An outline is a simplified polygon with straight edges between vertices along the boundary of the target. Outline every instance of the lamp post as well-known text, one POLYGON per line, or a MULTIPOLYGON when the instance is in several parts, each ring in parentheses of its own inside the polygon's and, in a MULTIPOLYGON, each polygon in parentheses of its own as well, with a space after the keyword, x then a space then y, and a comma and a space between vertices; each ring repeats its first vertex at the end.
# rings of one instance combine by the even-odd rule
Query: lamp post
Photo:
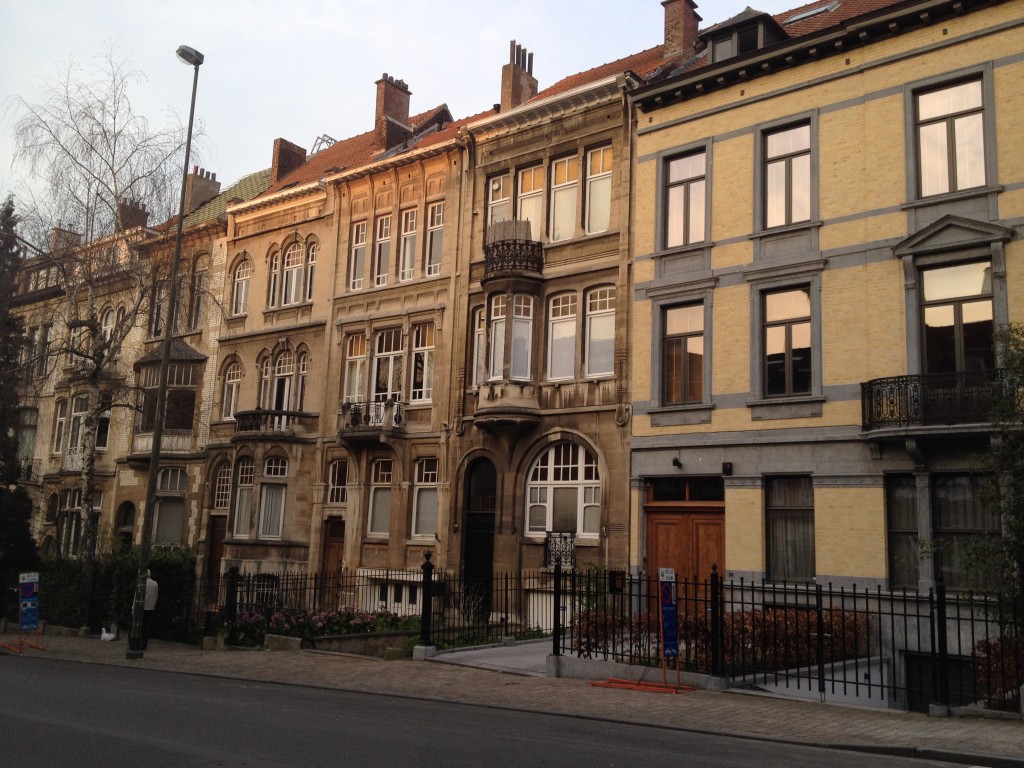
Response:
POLYGON ((141 538, 138 555, 138 574, 132 609, 132 622, 126 659, 139 659, 143 657, 142 636, 145 597, 152 533, 153 517, 159 473, 159 462, 165 419, 166 401, 172 339, 174 330, 178 288, 177 284, 182 245, 183 223, 199 67, 204 61, 203 53, 182 44, 176 51, 177 58, 194 69, 181 189, 174 250, 167 292, 167 314, 160 350, 157 393, 152 433, 152 441, 145 503, 142 518, 141 538))

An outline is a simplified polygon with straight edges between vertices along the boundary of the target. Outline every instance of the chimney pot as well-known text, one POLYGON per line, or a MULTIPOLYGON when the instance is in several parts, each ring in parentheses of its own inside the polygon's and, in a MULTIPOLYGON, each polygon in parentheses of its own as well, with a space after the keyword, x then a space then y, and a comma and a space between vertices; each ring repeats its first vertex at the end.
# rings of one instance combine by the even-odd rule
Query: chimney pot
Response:
POLYGON ((694 55, 697 49, 698 42, 699 22, 703 19, 696 11, 697 6, 694 0, 663 0, 664 14, 664 54, 666 58, 675 56, 690 57, 694 55))
POLYGON ((532 72, 533 68, 533 55, 513 40, 510 43, 510 62, 502 68, 501 105, 501 111, 513 109, 538 94, 538 83, 532 72))

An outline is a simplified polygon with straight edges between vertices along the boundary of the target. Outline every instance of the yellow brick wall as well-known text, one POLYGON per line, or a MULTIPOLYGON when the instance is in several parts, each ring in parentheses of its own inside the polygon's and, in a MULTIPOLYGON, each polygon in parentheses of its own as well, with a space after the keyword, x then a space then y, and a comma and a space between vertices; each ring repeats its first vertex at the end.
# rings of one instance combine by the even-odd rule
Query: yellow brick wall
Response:
POLYGON ((884 492, 882 488, 859 488, 815 487, 814 492, 815 555, 817 572, 822 574, 845 575, 883 579, 887 576, 886 537, 884 492))
POLYGON ((763 571, 765 567, 765 546, 763 514, 763 492, 759 489, 727 489, 725 493, 725 504, 726 508, 725 529, 726 565, 728 570, 763 571))

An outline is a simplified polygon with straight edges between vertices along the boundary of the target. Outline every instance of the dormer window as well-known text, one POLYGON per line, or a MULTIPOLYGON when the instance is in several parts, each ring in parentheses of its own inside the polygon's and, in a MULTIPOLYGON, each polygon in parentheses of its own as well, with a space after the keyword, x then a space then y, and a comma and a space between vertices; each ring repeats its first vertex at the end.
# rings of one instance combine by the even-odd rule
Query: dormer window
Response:
POLYGON ((712 51, 712 63, 716 63, 757 50, 762 44, 763 37, 760 23, 734 29, 720 37, 713 39, 711 43, 712 51))

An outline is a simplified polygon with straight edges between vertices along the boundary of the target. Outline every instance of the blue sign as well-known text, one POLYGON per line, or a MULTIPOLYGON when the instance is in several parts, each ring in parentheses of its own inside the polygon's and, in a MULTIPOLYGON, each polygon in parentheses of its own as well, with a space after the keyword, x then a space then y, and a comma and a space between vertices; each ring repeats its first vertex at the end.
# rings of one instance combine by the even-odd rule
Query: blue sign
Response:
POLYGON ((673 569, 660 569, 659 576, 659 597, 661 621, 662 654, 666 659, 679 657, 678 622, 677 607, 675 599, 675 574, 673 569))

